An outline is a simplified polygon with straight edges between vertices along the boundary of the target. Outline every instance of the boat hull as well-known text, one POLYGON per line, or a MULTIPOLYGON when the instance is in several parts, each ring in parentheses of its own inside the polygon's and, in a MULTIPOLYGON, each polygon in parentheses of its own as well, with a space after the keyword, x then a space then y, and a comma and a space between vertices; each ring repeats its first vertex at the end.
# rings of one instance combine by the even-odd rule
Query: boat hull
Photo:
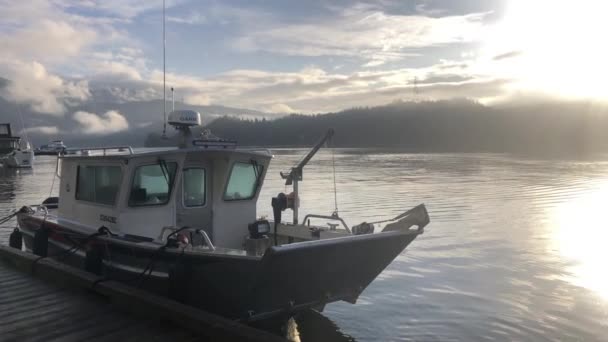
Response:
POLYGON ((326 304, 340 300, 355 303, 359 295, 394 258, 398 255, 420 234, 416 231, 379 233, 297 243, 270 247, 262 257, 242 256, 217 253, 191 253, 184 249, 172 248, 150 248, 148 243, 121 241, 106 237, 91 238, 62 226, 54 222, 44 221, 38 216, 20 215, 19 220, 26 248, 35 252, 42 236, 47 244, 47 255, 65 263, 100 274, 109 279, 122 281, 199 308, 246 322, 260 321, 276 317, 292 315, 299 311, 311 308, 322 309, 326 304), (91 255, 100 257, 100 269, 91 269, 91 255))
POLYGON ((32 168, 33 164, 34 157, 31 152, 23 152, 17 151, 12 154, 5 157, 2 161, 5 167, 12 168, 32 168))
POLYGON ((60 151, 45 151, 35 150, 34 153, 34 155, 49 155, 56 156, 60 154, 62 152, 60 151))

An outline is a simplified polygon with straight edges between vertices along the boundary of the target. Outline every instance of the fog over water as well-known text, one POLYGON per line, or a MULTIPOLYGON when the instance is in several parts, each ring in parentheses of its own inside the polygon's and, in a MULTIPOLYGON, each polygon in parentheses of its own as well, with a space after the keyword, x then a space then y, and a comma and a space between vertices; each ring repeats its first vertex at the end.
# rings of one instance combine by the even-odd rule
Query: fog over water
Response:
MULTIPOLYGON (((306 315, 297 321, 298 332, 302 341, 341 341, 430 340, 453 341, 489 340, 573 340, 598 341, 608 336, 608 272, 605 265, 608 255, 605 245, 608 235, 604 214, 608 196, 608 155, 595 155, 584 160, 562 159, 540 159, 502 154, 411 154, 376 150, 340 149, 335 151, 336 178, 339 213, 350 225, 393 216, 420 203, 426 203, 432 221, 424 232, 363 292, 356 305, 341 303, 328 305, 322 315, 306 315)), ((55 166, 54 157, 37 157, 34 171, 0 170, 0 217, 26 204, 38 203, 49 195, 55 166)), ((301 184, 301 213, 331 214, 334 209, 332 154, 330 150, 322 150, 304 170, 304 180, 301 184)), ((258 214, 271 216, 270 197, 287 190, 278 172, 286 170, 300 159, 306 150, 276 149, 258 204, 258 214)), ((10 229, 0 229, 0 242, 6 243, 10 229)), ((283 220, 291 220, 287 212, 283 220)))

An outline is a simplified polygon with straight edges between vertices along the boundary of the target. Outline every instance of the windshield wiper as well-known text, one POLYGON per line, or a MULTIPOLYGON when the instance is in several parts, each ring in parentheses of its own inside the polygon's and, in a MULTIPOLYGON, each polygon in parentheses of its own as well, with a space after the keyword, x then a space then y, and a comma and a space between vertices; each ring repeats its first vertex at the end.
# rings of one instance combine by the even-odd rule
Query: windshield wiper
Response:
POLYGON ((259 187, 260 177, 260 167, 256 160, 252 159, 251 160, 251 165, 252 163, 255 179, 255 186, 256 192, 259 187))
POLYGON ((166 163, 167 162, 162 159, 159 159, 158 162, 164 177, 169 188, 170 188, 171 184, 169 177, 170 177, 168 167, 166 163))

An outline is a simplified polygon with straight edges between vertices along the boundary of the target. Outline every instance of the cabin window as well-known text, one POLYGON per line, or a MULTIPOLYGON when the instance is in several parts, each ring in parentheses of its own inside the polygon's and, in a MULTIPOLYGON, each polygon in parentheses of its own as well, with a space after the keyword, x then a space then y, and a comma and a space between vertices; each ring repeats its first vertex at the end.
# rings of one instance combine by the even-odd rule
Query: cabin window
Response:
POLYGON ((79 200, 103 204, 110 205, 114 205, 116 200, 122 178, 121 166, 79 165, 77 169, 77 178, 76 199, 79 200))
POLYGON ((204 206, 206 202, 206 171, 202 168, 189 168, 183 170, 183 203, 185 207, 197 207, 204 206))
POLYGON ((228 201, 237 200, 245 200, 252 199, 255 195, 263 168, 264 167, 255 163, 248 163, 238 162, 233 165, 228 182, 224 195, 224 200, 228 201))
POLYGON ((129 206, 140 206, 159 205, 166 204, 169 200, 177 167, 177 163, 173 162, 162 162, 152 165, 146 165, 136 168, 131 188, 129 200, 129 206))

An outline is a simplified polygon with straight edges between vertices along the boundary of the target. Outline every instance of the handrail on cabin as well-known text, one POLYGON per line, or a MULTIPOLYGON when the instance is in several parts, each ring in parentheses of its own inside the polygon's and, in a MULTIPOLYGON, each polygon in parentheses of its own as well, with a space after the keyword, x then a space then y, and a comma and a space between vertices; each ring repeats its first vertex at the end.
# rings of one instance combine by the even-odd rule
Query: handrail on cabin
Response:
POLYGON ((128 154, 131 155, 134 153, 131 146, 124 145, 124 146, 97 147, 83 148, 66 148, 61 155, 63 157, 77 154, 80 156, 84 156, 88 155, 92 151, 103 151, 103 157, 107 155, 109 151, 115 150, 117 152, 123 152, 128 151, 128 154))

